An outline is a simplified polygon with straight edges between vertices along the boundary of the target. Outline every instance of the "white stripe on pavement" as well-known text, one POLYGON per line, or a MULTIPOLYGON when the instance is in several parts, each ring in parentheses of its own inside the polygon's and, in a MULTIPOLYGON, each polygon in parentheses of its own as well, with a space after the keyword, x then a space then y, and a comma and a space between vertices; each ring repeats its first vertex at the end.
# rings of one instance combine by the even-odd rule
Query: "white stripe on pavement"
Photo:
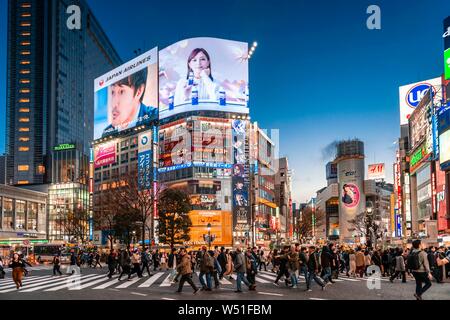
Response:
MULTIPOLYGON (((70 290, 81 290, 89 287, 102 282, 109 281, 110 279, 105 276, 105 278, 94 280, 96 281, 89 282, 80 286, 75 287, 73 288, 68 289, 70 290)), ((118 275, 116 275, 111 278, 114 279, 118 278, 118 275)))
MULTIPOLYGON (((22 283, 25 287, 28 287, 28 285, 40 283, 48 283, 48 280, 51 280, 47 277, 41 277, 43 278, 35 279, 25 282, 23 280, 22 283)), ((0 293, 2 293, 16 290, 16 285, 17 284, 13 283, 9 285, 4 285, 0 287, 0 293), (14 289, 6 290, 4 289, 9 289, 7 288, 12 288, 14 289)))
POLYGON ((257 276, 255 278, 257 282, 262 283, 271 283, 271 281, 266 280, 257 276))
POLYGON ((171 275, 169 272, 169 274, 160 285, 160 287, 169 287, 171 286, 171 282, 170 279, 171 275))
POLYGON ((129 281, 127 280, 122 284, 118 286, 114 287, 118 289, 126 288, 139 281, 142 278, 140 278, 136 276, 135 278, 129 281))
MULTIPOLYGON (((41 286, 37 285, 32 285, 27 287, 33 287, 30 289, 25 289, 20 291, 23 292, 33 292, 42 289, 48 288, 53 286, 58 285, 64 282, 67 283, 64 285, 68 285, 68 280, 70 279, 74 279, 76 278, 72 276, 68 276, 61 279, 49 281, 46 285, 41 286)), ((89 278, 94 275, 84 275, 86 276, 82 276, 82 278, 89 278)))
POLYGON ((158 272, 150 277, 150 278, 140 285, 137 287, 142 287, 144 288, 149 287, 159 278, 165 273, 163 272, 158 272))
POLYGON ((162 300, 170 300, 171 301, 176 299, 168 298, 162 298, 162 300))
POLYGON ((231 282, 224 277, 225 278, 220 279, 222 280, 219 279, 220 283, 224 285, 232 284, 232 282, 231 282))
POLYGON ((311 300, 326 300, 328 299, 318 298, 308 298, 311 300))
MULTIPOLYGON (((117 281, 118 277, 116 274, 117 279, 110 280, 107 282, 99 286, 92 288, 92 289, 96 290, 100 289, 104 289, 108 287, 114 285, 112 284, 116 284, 121 283, 117 281)), ((115 289, 111 289, 109 290, 113 290, 115 289)))
MULTIPOLYGON (((14 280, 11 278, 6 278, 1 280, 0 281, 0 285, 2 284, 9 283, 14 280)), ((38 278, 41 276, 31 276, 23 278, 23 282, 27 280, 36 279, 34 278, 38 278)))
POLYGON ((101 277, 105 277, 104 273, 100 275, 95 275, 88 278, 81 279, 81 277, 79 282, 77 281, 69 283, 48 289, 44 290, 45 291, 57 291, 62 289, 66 289, 71 290, 74 288, 76 288, 82 283, 84 283, 91 280, 100 278, 101 277))
POLYGON ((268 275, 262 274, 260 274, 260 276, 270 280, 273 281, 275 281, 276 277, 272 277, 268 275))
POLYGON ((267 295, 278 296, 285 296, 282 294, 273 293, 263 292, 257 292, 257 294, 267 295))
POLYGON ((147 296, 147 294, 144 294, 135 292, 131 292, 131 294, 136 295, 143 296, 147 296))

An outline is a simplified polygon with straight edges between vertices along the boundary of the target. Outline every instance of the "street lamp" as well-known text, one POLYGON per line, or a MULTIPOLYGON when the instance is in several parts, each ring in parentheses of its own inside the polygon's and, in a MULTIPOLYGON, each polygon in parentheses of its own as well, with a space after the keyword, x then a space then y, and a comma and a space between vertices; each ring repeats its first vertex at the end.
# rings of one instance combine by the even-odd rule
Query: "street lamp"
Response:
POLYGON ((209 222, 207 226, 208 236, 208 250, 210 250, 211 242, 211 225, 209 222))

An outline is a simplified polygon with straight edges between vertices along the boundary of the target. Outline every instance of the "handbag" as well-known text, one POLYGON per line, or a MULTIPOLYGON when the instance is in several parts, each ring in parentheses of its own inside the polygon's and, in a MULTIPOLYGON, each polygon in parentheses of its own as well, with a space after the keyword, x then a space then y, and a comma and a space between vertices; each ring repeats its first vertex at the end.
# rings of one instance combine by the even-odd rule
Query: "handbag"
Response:
POLYGON ((440 267, 445 265, 449 263, 449 260, 446 258, 440 259, 438 256, 436 262, 437 262, 437 266, 439 266, 440 267))

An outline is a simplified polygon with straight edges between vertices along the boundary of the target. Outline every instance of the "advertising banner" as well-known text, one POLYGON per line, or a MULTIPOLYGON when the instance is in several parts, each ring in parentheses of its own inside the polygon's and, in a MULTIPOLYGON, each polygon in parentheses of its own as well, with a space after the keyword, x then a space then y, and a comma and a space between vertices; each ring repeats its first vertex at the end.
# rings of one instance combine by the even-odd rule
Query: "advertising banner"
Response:
POLYGON ((152 145, 153 147, 152 134, 152 130, 149 130, 139 134, 138 141, 138 185, 140 190, 147 190, 151 189, 152 181, 151 177, 153 173, 152 167, 153 159, 152 145))
POLYGON ((444 53, 444 72, 445 80, 449 80, 450 78, 450 49, 447 49, 444 53))
POLYGON ((233 205, 234 231, 240 232, 245 231, 249 231, 251 228, 251 206, 249 196, 249 187, 250 185, 248 168, 249 166, 246 162, 245 150, 246 138, 246 129, 247 121, 233 120, 232 124, 233 158, 234 166, 232 176, 233 200, 233 205))
POLYGON ((408 124, 408 120, 410 116, 414 110, 419 104, 422 99, 432 87, 435 94, 433 94, 435 102, 438 102, 441 98, 438 93, 441 92, 441 77, 436 78, 411 84, 399 87, 399 94, 400 116, 400 125, 408 124))
POLYGON ((439 149, 440 147, 439 156, 439 161, 442 169, 448 169, 449 166, 450 168, 450 130, 447 130, 439 136, 439 149))
POLYGON ((211 246, 232 246, 232 215, 230 211, 208 210, 194 210, 189 212, 189 216, 193 225, 190 228, 190 241, 184 243, 184 245, 195 246, 208 245, 208 237, 207 225, 211 224, 210 236, 211 234, 211 246))
POLYGON ((95 80, 94 88, 95 92, 94 99, 94 139, 98 139, 125 130, 144 124, 148 124, 153 120, 158 119, 158 50, 155 48, 147 52, 100 77, 95 80))
POLYGON ((444 50, 446 50, 450 49, 450 16, 445 19, 443 24, 444 26, 443 31, 444 31, 443 35, 444 43, 444 50))
POLYGON ((339 226, 340 232, 339 232, 341 239, 345 241, 352 240, 354 235, 356 235, 355 227, 351 222, 357 215, 365 210, 365 195, 363 191, 364 179, 364 159, 346 159, 338 162, 338 181, 340 190, 339 191, 339 203, 340 207, 339 214, 339 226))
POLYGON ((160 51, 159 56, 159 84, 160 100, 159 118, 162 119, 179 113, 200 110, 224 111, 231 112, 248 113, 247 101, 248 85, 248 43, 212 38, 192 38, 180 41, 160 51))
POLYGON ((379 179, 385 179, 385 165, 384 163, 380 163, 378 164, 372 164, 368 166, 368 179, 378 180, 379 179))
POLYGON ((116 141, 111 141, 109 142, 97 145, 94 148, 94 164, 95 168, 111 164, 114 164, 116 161, 116 141))
POLYGON ((437 209, 436 207, 437 214, 438 226, 438 230, 446 230, 448 227, 447 209, 446 180, 446 175, 445 171, 440 170, 440 166, 438 162, 436 162, 436 197, 437 209))

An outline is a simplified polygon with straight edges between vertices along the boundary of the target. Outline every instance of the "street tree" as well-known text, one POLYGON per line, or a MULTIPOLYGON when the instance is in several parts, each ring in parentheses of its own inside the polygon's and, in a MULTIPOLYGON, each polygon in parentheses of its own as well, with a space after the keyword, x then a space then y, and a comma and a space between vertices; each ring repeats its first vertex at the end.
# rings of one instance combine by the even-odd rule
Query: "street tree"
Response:
POLYGON ((61 212, 57 217, 55 221, 57 228, 61 230, 62 233, 69 236, 69 241, 71 242, 84 241, 88 232, 88 213, 87 209, 80 207, 76 207, 65 212, 61 212))
POLYGON ((320 229, 325 225, 325 221, 326 215, 322 210, 318 209, 314 209, 308 206, 301 211, 301 215, 298 222, 296 226, 296 231, 300 236, 302 238, 311 238, 314 232, 320 229))
POLYGON ((169 244, 172 247, 177 244, 182 244, 190 239, 189 231, 192 224, 191 220, 188 214, 191 209, 191 205, 189 196, 184 190, 168 188, 161 192, 158 202, 159 223, 158 224, 158 234, 160 242, 169 244))

